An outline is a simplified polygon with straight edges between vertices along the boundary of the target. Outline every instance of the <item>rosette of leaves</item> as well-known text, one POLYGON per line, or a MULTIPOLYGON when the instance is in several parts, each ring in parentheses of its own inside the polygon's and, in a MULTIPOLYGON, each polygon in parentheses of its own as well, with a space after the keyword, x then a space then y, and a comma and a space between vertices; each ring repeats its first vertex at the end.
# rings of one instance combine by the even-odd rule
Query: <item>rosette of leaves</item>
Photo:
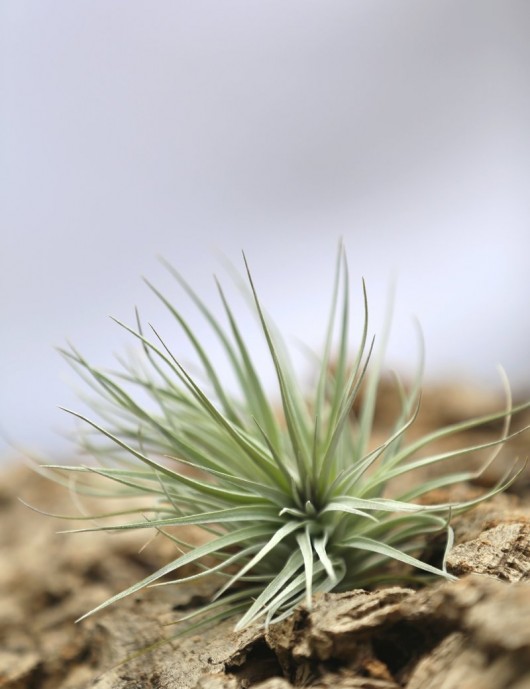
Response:
POLYGON ((371 441, 377 390, 381 374, 380 359, 368 366, 374 343, 368 336, 368 306, 363 282, 364 317, 354 355, 349 343, 349 286, 345 253, 340 249, 325 340, 313 391, 306 391, 293 371, 284 341, 266 316, 247 266, 247 295, 257 317, 277 378, 280 399, 274 405, 266 396, 260 372, 223 290, 218 284, 223 321, 219 320, 175 270, 167 266, 221 343, 239 386, 233 395, 225 388, 206 349, 174 304, 155 288, 149 285, 170 311, 194 349, 202 368, 201 382, 184 367, 154 328, 147 334, 138 317, 135 328, 119 323, 140 343, 141 360, 121 363, 120 371, 110 372, 94 367, 74 348, 62 352, 100 397, 93 405, 97 420, 74 412, 88 431, 81 436, 82 446, 98 459, 88 466, 52 467, 62 481, 67 472, 76 472, 75 489, 107 496, 143 499, 139 507, 97 516, 97 525, 75 531, 149 529, 170 538, 177 546, 176 557, 155 572, 93 609, 89 615, 147 586, 167 585, 214 575, 218 582, 214 598, 198 611, 210 621, 237 615, 239 628, 257 621, 267 625, 290 615, 301 602, 310 607, 313 593, 344 590, 428 575, 453 578, 445 569, 445 556, 436 564, 422 561, 421 553, 430 534, 445 533, 446 554, 453 543, 450 516, 464 511, 506 487, 513 479, 513 474, 474 501, 430 504, 424 495, 477 477, 471 470, 437 474, 434 479, 414 481, 415 472, 460 456, 464 468, 466 455, 491 446, 493 451, 481 469, 490 463, 509 434, 509 418, 523 407, 512 408, 510 397, 503 411, 442 428, 410 443, 405 437, 416 417, 420 400, 419 378, 408 392, 401 385, 401 411, 388 437, 375 448, 371 441), (503 431, 495 441, 432 454, 427 449, 440 439, 504 418, 503 431), (198 545, 179 538, 179 527, 195 525, 208 535, 198 545), (410 474, 407 491, 391 497, 388 493, 394 479, 410 474), (95 489, 87 479, 96 475, 104 479, 104 488, 95 489), (389 560, 399 564, 389 570, 389 560))

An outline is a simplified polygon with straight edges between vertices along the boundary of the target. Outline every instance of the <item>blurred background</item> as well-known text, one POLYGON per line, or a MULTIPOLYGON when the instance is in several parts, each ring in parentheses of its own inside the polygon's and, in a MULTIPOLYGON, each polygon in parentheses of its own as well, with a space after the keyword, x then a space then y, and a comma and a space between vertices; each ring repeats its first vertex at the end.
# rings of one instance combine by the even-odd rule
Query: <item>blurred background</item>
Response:
MULTIPOLYGON (((399 0, 319 0, 82 1, 4 0, 0 5, 0 234, 0 432, 0 460, 18 455, 8 441, 48 456, 69 451, 60 431, 71 427, 71 420, 56 405, 80 408, 74 394, 75 378, 54 348, 70 338, 92 362, 110 366, 113 353, 135 345, 107 316, 111 314, 132 324, 135 305, 163 333, 176 355, 186 361, 190 350, 162 307, 140 278, 143 274, 168 294, 210 345, 208 330, 156 257, 162 254, 186 277, 209 305, 219 308, 212 272, 227 280, 222 255, 242 269, 241 250, 245 250, 262 300, 297 352, 298 339, 318 350, 322 341, 338 243, 342 237, 348 253, 355 315, 361 300, 361 277, 367 279, 372 332, 380 332, 390 291, 395 284, 394 318, 387 363, 405 373, 413 371, 419 354, 413 319, 419 319, 426 340, 426 380, 451 379, 488 387, 498 385, 497 363, 503 363, 516 391, 530 386, 530 193, 530 4, 525 0, 399 0)), ((242 328, 253 328, 253 318, 241 303, 238 312, 242 328)), ((256 360, 264 354, 256 343, 256 360)))

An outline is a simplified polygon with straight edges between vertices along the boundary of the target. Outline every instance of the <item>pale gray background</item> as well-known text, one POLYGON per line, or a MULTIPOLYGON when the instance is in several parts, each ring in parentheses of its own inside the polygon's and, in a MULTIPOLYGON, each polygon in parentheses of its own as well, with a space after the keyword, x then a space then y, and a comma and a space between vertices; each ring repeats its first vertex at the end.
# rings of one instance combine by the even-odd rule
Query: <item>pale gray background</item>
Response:
MULTIPOLYGON (((418 316, 426 336, 428 378, 448 375, 495 385, 497 363, 503 362, 517 389, 530 384, 529 247, 530 3, 526 0, 398 0, 238 0, 172 1, 56 0, 50 2, 3 0, 0 5, 1 94, 0 425, 18 443, 45 453, 63 454, 66 445, 52 429, 70 428, 70 421, 55 405, 75 406, 68 369, 52 348, 70 338, 93 360, 106 365, 127 340, 106 317, 110 313, 130 321, 134 304, 167 335, 176 353, 185 357, 187 350, 138 276, 145 274, 168 291, 174 289, 155 256, 162 253, 187 276, 209 303, 216 301, 210 273, 220 270, 219 251, 240 266, 240 249, 246 250, 265 304, 287 333, 319 347, 338 238, 343 236, 350 260, 354 296, 358 296, 361 275, 366 276, 377 330, 390 282, 397 277, 397 305, 388 362, 406 371, 413 367, 417 348, 411 317, 418 316)), ((175 289, 175 299, 188 316, 193 310, 175 289)), ((0 455, 16 455, 6 444, 0 455)))

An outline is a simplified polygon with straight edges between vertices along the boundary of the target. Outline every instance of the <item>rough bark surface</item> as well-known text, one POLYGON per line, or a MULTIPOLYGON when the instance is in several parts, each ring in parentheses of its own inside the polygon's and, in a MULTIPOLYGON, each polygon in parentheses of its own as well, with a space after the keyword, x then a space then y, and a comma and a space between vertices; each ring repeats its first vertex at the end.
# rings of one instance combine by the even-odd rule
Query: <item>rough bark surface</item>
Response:
MULTIPOLYGON (((290 618, 266 631, 254 627, 234 635, 231 621, 196 635, 168 641, 175 629, 167 624, 200 605, 212 593, 208 584, 190 587, 162 587, 142 592, 76 625, 75 619, 116 592, 145 576, 173 556, 172 545, 160 538, 143 548, 145 537, 131 532, 117 537, 105 534, 61 535, 55 532, 70 525, 35 513, 19 502, 18 497, 53 513, 73 512, 68 492, 25 468, 5 469, 0 478, 0 688, 7 689, 281 689, 306 686, 323 689, 530 689, 530 518, 528 470, 507 494, 502 495, 455 520, 456 544, 448 559, 448 568, 461 578, 456 583, 438 582, 418 591, 395 586, 371 592, 361 590, 316 596, 311 612, 302 607, 290 618)), ((462 397, 452 395, 454 404, 427 395, 426 411, 419 421, 423 432, 433 425, 464 417, 462 397)), ((481 485, 492 484, 512 457, 529 455, 528 434, 518 437, 500 460, 500 470, 492 469, 481 485)), ((393 400, 382 400, 377 421, 382 429, 393 400)), ((455 487, 452 496, 476 492, 480 487, 455 487)), ((498 433, 498 428, 485 429, 483 439, 498 433)), ((468 413, 476 413, 477 400, 473 398, 468 413)), ((480 402, 488 412, 489 400, 480 402)), ((199 537, 194 531, 187 538, 199 537)))

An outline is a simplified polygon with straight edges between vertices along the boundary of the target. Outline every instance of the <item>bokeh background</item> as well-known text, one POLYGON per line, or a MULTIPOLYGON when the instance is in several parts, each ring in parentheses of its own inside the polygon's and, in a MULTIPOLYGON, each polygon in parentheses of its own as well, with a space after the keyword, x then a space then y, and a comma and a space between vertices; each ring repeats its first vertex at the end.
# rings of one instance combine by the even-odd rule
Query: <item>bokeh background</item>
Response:
MULTIPOLYGON (((408 373, 418 360, 413 318, 421 322, 427 346, 426 379, 450 378, 487 386, 497 385, 496 364, 503 363, 516 390, 530 386, 530 292, 530 4, 525 0, 380 0, 170 0, 53 0, 4 0, 0 5, 0 175, 0 335, 0 459, 18 455, 8 441, 49 456, 69 451, 59 432, 72 424, 56 405, 79 407, 70 384, 75 378, 53 348, 70 339, 93 361, 105 365, 131 341, 107 317, 108 313, 132 322, 134 304, 165 335, 177 355, 186 360, 188 349, 167 315, 139 278, 143 274, 168 293, 209 343, 210 335, 156 258, 161 254, 177 267, 211 306, 217 303, 212 273, 226 274, 221 254, 241 268, 241 249, 246 252, 265 306, 296 347, 297 338, 317 349, 321 343, 338 242, 342 236, 349 256, 353 302, 359 301, 361 276, 367 279, 373 330, 379 332, 391 284, 396 284, 393 334, 388 348, 388 364, 408 373)), ((251 329, 252 318, 241 304, 240 322, 251 329)))

